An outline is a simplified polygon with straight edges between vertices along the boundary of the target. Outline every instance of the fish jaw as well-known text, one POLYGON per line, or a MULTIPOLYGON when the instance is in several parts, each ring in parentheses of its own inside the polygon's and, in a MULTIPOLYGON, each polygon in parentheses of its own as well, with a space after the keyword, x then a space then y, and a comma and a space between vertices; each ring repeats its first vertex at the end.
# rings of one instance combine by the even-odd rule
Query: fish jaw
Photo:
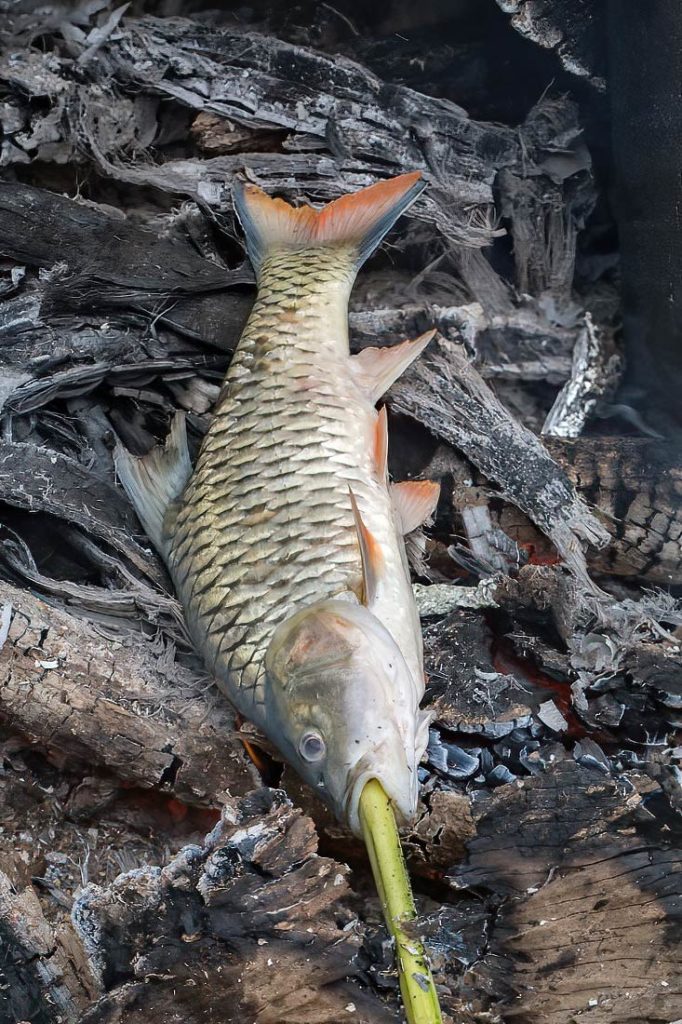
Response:
POLYGON ((401 823, 410 823, 417 812, 418 764, 425 748, 427 735, 418 707, 420 690, 391 634, 371 612, 350 596, 348 600, 330 599, 314 603, 279 625, 266 654, 265 730, 287 759, 335 813, 357 835, 363 835, 358 808, 361 789, 370 778, 378 779, 391 799, 401 823))
POLYGON ((403 827, 413 823, 417 813, 418 797, 418 764, 423 752, 415 751, 411 764, 398 753, 386 746, 376 746, 359 761, 350 775, 342 815, 337 813, 357 837, 362 838, 363 833, 360 817, 360 798, 367 783, 373 779, 379 782, 392 804, 398 824, 403 827))

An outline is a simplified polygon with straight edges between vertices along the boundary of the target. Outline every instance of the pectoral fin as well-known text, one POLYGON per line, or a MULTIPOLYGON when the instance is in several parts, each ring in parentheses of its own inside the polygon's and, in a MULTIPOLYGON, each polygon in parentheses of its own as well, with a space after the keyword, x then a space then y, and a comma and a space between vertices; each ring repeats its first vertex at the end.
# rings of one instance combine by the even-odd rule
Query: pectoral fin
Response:
POLYGON ((436 330, 431 330, 412 340, 408 340, 393 346, 378 348, 367 348, 351 357, 351 370, 358 384, 374 404, 421 353, 436 334, 436 330))
POLYGON ((383 557, 378 543, 364 523, 355 498, 351 488, 349 487, 350 498, 356 527, 362 562, 363 582, 363 591, 360 599, 364 605, 370 607, 376 598, 383 566, 383 557))
POLYGON ((401 520, 403 534, 408 534, 415 530, 433 515, 437 505, 440 493, 440 483, 431 481, 406 481, 390 485, 394 506, 401 520))
POLYGON ((155 447, 142 458, 133 457, 119 442, 113 455, 117 474, 133 505, 146 533, 159 552, 163 555, 163 521, 167 508, 180 494, 186 485, 192 472, 192 468, 187 443, 185 417, 180 411, 174 418, 165 445, 155 447))

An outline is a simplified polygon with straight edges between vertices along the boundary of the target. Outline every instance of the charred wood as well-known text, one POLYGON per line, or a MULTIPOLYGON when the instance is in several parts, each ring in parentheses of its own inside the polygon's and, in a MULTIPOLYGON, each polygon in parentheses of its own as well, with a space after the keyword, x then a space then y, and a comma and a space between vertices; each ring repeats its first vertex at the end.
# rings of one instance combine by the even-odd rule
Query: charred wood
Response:
POLYGON ((0 934, 3 948, 2 981, 3 996, 0 1005, 0 1018, 3 1022, 30 1021, 36 1024, 74 1024, 99 993, 99 988, 84 951, 68 924, 56 934, 43 915, 39 900, 30 886, 17 893, 7 876, 0 872, 0 934))
POLYGON ((511 23, 516 30, 542 47, 555 51, 565 69, 579 77, 586 77, 599 89, 605 89, 605 68, 606 5, 605 0, 589 3, 584 0, 503 0, 496 0, 502 10, 511 15, 511 23))
POLYGON ((682 1004, 679 961, 674 952, 678 933, 676 902, 682 865, 677 846, 664 823, 648 810, 656 786, 636 771, 613 778, 596 769, 585 769, 557 748, 549 758, 546 768, 521 785, 504 787, 473 802, 477 834, 468 846, 468 861, 451 874, 457 890, 485 892, 490 906, 502 900, 492 917, 487 946, 462 976, 460 999, 476 1008, 522 1020, 533 1018, 553 1024, 567 1024, 583 1013, 603 1023, 636 1019, 652 1024, 677 1018, 682 1004), (649 955, 652 943, 662 949, 654 962, 649 955), (554 979, 551 992, 541 979, 549 975, 554 979))
POLYGON ((421 360, 402 380, 394 385, 388 397, 392 407, 424 424, 434 433, 459 449, 490 479, 499 485, 503 495, 526 512, 551 539, 566 562, 588 590, 591 588, 581 543, 588 542, 599 547, 607 544, 608 534, 577 494, 567 477, 534 435, 517 423, 458 348, 450 343, 440 342, 437 351, 421 360))
MULTIPOLYGON (((390 469, 395 479, 440 478, 443 490, 418 578, 433 725, 420 775, 422 807, 405 843, 427 941, 449 1017, 463 1024, 532 1019, 535 1024, 682 1020, 674 945, 679 916, 680 701, 679 602, 636 583, 681 583, 680 458, 659 440, 603 436, 602 414, 627 410, 627 397, 610 402, 620 374, 615 246, 600 182, 591 175, 592 87, 563 75, 545 92, 558 62, 517 37, 499 9, 467 0, 453 10, 398 2, 385 11, 272 1, 221 13, 146 0, 131 9, 21 1, 0 24, 0 163, 0 502, 0 858, 0 928, 5 956, 0 1021, 150 1024, 167 1020, 309 1024, 397 1020, 396 977, 361 847, 219 696, 193 656, 169 582, 115 482, 111 452, 116 432, 136 454, 163 440, 176 409, 186 410, 191 451, 196 452, 255 292, 232 209, 231 184, 244 177, 292 200, 322 201, 392 174, 421 168, 430 186, 407 220, 358 277, 350 317, 351 349, 392 344, 436 326, 440 338, 390 394, 390 469), (508 54, 466 35, 449 41, 440 27, 466 10, 513 41, 508 54), (492 82, 525 80, 503 103, 492 82), (519 68, 517 53, 537 56, 536 78, 519 68)), ((571 21, 584 4, 499 1, 516 25, 596 85, 603 72, 594 47, 602 7, 571 21)))
POLYGON ((2 584, 3 644, 0 654, 0 714, 14 729, 81 762, 109 769, 125 782, 146 788, 161 787, 190 803, 216 805, 230 793, 243 793, 254 785, 242 744, 236 739, 234 719, 229 707, 216 693, 206 694, 211 682, 176 663, 173 650, 159 637, 156 641, 126 632, 110 637, 94 626, 32 597, 28 592, 2 584))
POLYGON ((371 1024, 394 1020, 393 1013, 352 978, 359 973, 360 934, 346 905, 349 895, 346 868, 330 859, 317 856, 313 824, 292 808, 281 792, 261 790, 226 809, 222 820, 201 846, 187 847, 162 870, 154 868, 120 876, 112 886, 85 888, 74 909, 74 920, 95 971, 108 993, 83 1016, 83 1024, 117 1021, 144 1022, 181 1011, 185 1021, 197 1022, 211 1018, 229 1023, 252 1019, 262 1024, 302 1023, 339 1024, 352 1013, 371 1024))
POLYGON ((585 318, 585 323, 576 340, 570 378, 557 397, 543 426, 542 433, 546 436, 575 438, 581 435, 592 412, 600 400, 607 396, 613 396, 622 375, 622 360, 615 347, 612 337, 605 336, 594 326, 589 312, 585 318))
MULTIPOLYGON (((676 445, 645 439, 610 438, 567 441, 544 438, 546 448, 562 467, 587 503, 599 509, 603 514, 601 521, 611 535, 611 542, 600 551, 591 550, 589 557, 590 564, 596 571, 640 578, 662 585, 682 583, 682 526, 681 517, 682 473, 676 445)), ((541 538, 522 524, 522 518, 509 506, 501 516, 502 528, 519 543, 534 543, 541 551, 541 538)))

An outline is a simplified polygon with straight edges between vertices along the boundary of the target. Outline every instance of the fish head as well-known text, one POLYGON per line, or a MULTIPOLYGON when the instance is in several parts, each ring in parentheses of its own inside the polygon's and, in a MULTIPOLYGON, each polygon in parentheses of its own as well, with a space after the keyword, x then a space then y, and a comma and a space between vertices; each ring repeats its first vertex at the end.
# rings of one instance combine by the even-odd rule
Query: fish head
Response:
POLYGON ((365 784, 373 777, 380 782, 391 801, 399 823, 406 824, 415 819, 418 795, 418 765, 427 743, 429 715, 418 710, 420 691, 393 636, 367 607, 347 600, 333 599, 315 603, 280 624, 272 638, 266 657, 266 689, 267 731, 283 755, 356 835, 362 835, 359 813, 360 795, 365 784))

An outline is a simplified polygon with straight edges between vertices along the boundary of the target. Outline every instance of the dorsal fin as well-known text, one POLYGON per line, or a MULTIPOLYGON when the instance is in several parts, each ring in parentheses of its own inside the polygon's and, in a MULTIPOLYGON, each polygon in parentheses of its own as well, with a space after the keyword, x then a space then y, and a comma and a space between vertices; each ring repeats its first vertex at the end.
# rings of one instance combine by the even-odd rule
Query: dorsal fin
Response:
POLYGON ((426 347, 437 332, 433 329, 412 340, 407 340, 396 345, 379 348, 366 348, 351 357, 351 370, 358 384, 374 404, 379 399, 426 347))
POLYGON ((374 429, 373 460, 376 474, 381 481, 385 481, 388 473, 388 427, 386 407, 383 405, 378 414, 374 429))
POLYGON ((364 523, 352 490, 349 485, 350 499, 354 517, 362 561, 363 585, 362 603, 369 608, 373 603, 377 594, 381 572, 383 567, 383 557, 379 546, 375 538, 364 523))
POLYGON ((119 442, 116 447, 114 457, 116 472, 149 538, 160 553, 163 554, 163 521, 167 508, 182 492, 193 472, 187 444, 185 416, 179 411, 174 418, 164 446, 157 446, 140 458, 131 455, 119 442))
POLYGON ((433 513, 437 505, 440 493, 440 483, 431 481, 424 481, 419 480, 395 483, 391 485, 391 494, 395 508, 400 518, 403 534, 411 533, 424 523, 433 513))

